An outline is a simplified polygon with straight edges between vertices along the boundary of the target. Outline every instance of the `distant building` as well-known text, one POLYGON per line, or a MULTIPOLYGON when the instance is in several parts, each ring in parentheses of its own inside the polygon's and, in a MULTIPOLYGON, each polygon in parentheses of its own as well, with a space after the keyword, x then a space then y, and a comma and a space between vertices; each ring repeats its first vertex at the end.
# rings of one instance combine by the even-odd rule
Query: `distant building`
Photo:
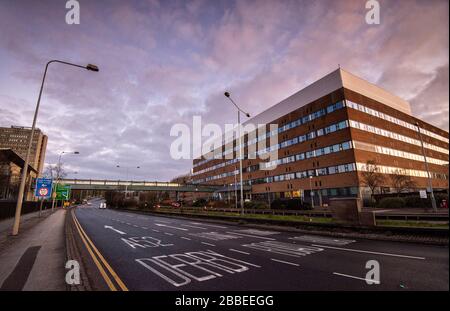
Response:
MULTIPOLYGON (((0 127, 0 148, 10 148, 22 158, 25 159, 28 146, 28 140, 31 133, 31 128, 16 126, 12 126, 10 127, 0 127)), ((43 170, 45 158, 48 137, 44 135, 40 129, 35 129, 32 145, 29 161, 29 164, 41 175, 43 170)))
MULTIPOLYGON (((336 197, 360 196, 364 198, 370 197, 370 191, 364 181, 363 174, 368 170, 367 161, 372 160, 376 161, 379 171, 385 178, 378 191, 393 191, 390 177, 395 174, 409 176, 416 185, 411 191, 427 188, 427 176, 418 129, 420 128, 434 188, 438 190, 448 189, 449 133, 413 116, 408 102, 342 69, 338 69, 322 78, 249 120, 244 124, 278 124, 278 131, 268 132, 264 139, 277 135, 279 143, 269 147, 279 153, 276 163, 268 163, 258 158, 248 159, 248 147, 259 141, 260 137, 249 140, 247 133, 243 139, 245 157, 243 161, 243 179, 247 198, 271 199, 303 196, 308 200, 313 192, 314 199, 326 203, 329 198, 336 197), (270 169, 275 164, 276 168, 270 169)), ((224 145, 218 150, 218 154, 222 154, 222 159, 208 159, 202 158, 193 160, 193 183, 223 185, 226 196, 234 196, 236 180, 235 176, 239 174, 239 163, 235 139, 232 148, 224 145), (233 155, 232 159, 225 159, 231 152, 233 155)), ((430 111, 434 103, 429 103, 430 111)))

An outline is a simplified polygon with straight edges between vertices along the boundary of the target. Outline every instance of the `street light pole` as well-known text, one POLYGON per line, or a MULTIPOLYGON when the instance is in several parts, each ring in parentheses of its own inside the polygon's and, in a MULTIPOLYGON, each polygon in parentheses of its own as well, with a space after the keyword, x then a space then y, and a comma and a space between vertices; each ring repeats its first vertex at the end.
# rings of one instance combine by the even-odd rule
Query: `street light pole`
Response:
POLYGON ((419 123, 417 121, 415 124, 417 127, 417 129, 419 136, 421 144, 421 148, 424 159, 425 167, 427 172, 428 186, 430 190, 430 197, 432 205, 432 208, 434 212, 437 212, 437 207, 435 199, 434 194, 432 183, 431 175, 429 169, 423 141, 422 136, 420 129, 419 123))
POLYGON ((63 154, 71 153, 72 154, 78 155, 79 153, 78 151, 70 152, 62 151, 59 155, 57 165, 57 171, 56 182, 53 188, 53 191, 55 194, 52 194, 52 213, 54 210, 55 204, 56 190, 57 187, 61 178, 61 164, 62 166, 61 159, 63 154))
POLYGON ((238 123, 238 129, 239 141, 238 139, 239 147, 239 163, 240 185, 240 202, 242 213, 243 215, 244 213, 244 202, 243 183, 243 178, 242 157, 242 142, 241 131, 240 112, 244 113, 247 117, 250 117, 250 114, 244 111, 235 103, 231 97, 229 92, 225 92, 224 94, 233 104, 237 109, 238 123))
POLYGON ((96 72, 100 71, 97 66, 90 64, 83 66, 62 61, 58 60, 50 60, 46 65, 44 73, 42 80, 38 98, 33 119, 32 127, 30 136, 28 140, 28 145, 27 152, 25 157, 25 161, 21 176, 21 180, 19 188, 18 196, 15 213, 15 217, 12 231, 12 235, 17 235, 19 230, 22 205, 26 181, 28 170, 29 160, 36 123, 42 94, 45 80, 48 69, 48 66, 52 63, 59 63, 85 69, 96 72))

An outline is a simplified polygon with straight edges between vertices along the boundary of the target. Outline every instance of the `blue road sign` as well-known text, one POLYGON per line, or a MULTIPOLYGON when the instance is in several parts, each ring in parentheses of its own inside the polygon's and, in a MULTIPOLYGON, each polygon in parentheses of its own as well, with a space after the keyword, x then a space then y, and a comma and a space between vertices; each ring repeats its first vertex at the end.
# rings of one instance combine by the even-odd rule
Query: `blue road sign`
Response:
POLYGON ((35 197, 43 198, 50 197, 52 192, 52 179, 44 178, 37 178, 36 181, 35 197))

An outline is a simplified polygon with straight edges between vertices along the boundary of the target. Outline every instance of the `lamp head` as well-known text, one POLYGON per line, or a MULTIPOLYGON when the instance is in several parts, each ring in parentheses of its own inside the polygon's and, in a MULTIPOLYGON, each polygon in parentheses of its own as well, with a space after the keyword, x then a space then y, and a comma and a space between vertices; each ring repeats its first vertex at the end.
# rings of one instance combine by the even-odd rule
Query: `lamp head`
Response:
POLYGON ((98 72, 99 72, 99 68, 97 66, 92 64, 88 64, 86 67, 86 69, 91 71, 98 72))
POLYGON ((229 92, 225 92, 224 95, 229 98, 230 97, 230 93, 229 92))

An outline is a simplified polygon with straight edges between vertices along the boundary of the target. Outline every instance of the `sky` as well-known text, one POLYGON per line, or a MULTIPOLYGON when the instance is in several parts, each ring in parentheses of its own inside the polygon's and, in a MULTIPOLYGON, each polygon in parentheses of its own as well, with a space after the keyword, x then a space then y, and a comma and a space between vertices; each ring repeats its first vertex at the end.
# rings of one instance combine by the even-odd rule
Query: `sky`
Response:
POLYGON ((166 181, 191 170, 192 160, 172 160, 169 150, 174 138, 170 136, 170 128, 177 123, 191 125, 193 116, 201 116, 204 123, 235 123, 236 113, 223 94, 227 89, 244 109, 255 115, 296 92, 340 66, 354 74, 380 86, 410 102, 414 115, 444 130, 449 130, 449 4, 447 0, 380 0, 380 25, 368 25, 365 20, 365 0, 309 0, 301 1, 279 0, 195 0, 191 1, 157 0, 128 1, 108 0, 80 0, 80 25, 65 23, 66 0, 0 0, 0 126, 20 125, 31 126, 32 120, 44 68, 47 61, 57 59, 82 64, 92 63, 99 66, 100 72, 96 73, 58 64, 50 65, 42 98, 37 124, 49 137, 46 164, 55 164, 61 151, 79 151, 80 155, 64 155, 63 160, 69 177, 125 179, 127 172, 129 179, 166 181))

